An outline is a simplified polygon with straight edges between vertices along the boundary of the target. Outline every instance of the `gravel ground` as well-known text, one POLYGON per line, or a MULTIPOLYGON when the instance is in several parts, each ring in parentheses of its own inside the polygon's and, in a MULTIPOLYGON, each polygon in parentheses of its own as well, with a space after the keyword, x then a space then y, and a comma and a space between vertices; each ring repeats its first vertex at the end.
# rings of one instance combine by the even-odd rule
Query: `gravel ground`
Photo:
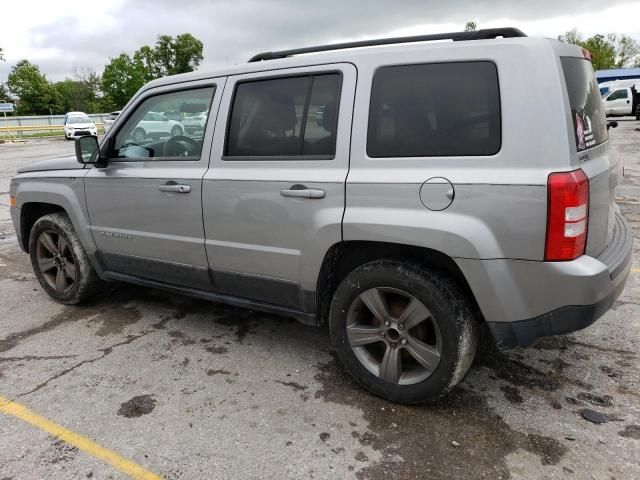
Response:
MULTIPOLYGON (((435 405, 416 407, 394 405, 368 395, 345 375, 337 362, 325 330, 310 328, 280 317, 228 307, 127 285, 108 285, 96 301, 82 307, 63 307, 49 300, 37 284, 26 255, 18 250, 8 215, 8 180, 20 164, 72 152, 73 145, 60 140, 0 146, 0 396, 17 401, 40 415, 89 438, 165 478, 237 478, 486 479, 529 478, 560 479, 640 479, 640 270, 637 257, 625 291, 612 310, 587 330, 542 341, 537 347, 504 356, 484 352, 457 390, 435 405), (603 413, 608 422, 594 425, 581 416, 584 408, 603 413)), ((79 478, 124 478, 116 469, 14 417, 0 414, 0 479, 79 478)), ((626 120, 609 135, 625 166, 624 184, 618 190, 618 201, 633 226, 636 252, 640 241, 640 122, 626 120)))

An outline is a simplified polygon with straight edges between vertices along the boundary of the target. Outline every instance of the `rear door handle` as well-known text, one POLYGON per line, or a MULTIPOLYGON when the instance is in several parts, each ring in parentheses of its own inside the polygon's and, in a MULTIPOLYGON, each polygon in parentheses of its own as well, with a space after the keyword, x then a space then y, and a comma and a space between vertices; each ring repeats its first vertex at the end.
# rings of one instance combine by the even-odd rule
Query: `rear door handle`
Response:
POLYGON ((280 194, 285 197, 307 198, 310 199, 319 199, 324 198, 326 194, 325 190, 321 189, 312 189, 308 188, 303 185, 294 185, 289 189, 280 190, 280 194))
POLYGON ((191 189, 191 185, 177 184, 166 184, 161 186, 160 185, 159 190, 163 192, 184 193, 190 193, 191 189))

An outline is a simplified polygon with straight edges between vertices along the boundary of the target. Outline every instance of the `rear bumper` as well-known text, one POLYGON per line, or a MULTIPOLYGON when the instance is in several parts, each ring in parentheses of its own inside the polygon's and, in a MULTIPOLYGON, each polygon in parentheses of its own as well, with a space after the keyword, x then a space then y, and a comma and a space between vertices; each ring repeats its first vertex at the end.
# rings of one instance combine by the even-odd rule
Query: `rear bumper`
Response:
POLYGON ((478 261, 460 260, 458 264, 466 277, 498 346, 505 349, 530 346, 541 337, 571 332, 587 327, 603 315, 611 306, 622 292, 631 267, 633 238, 630 226, 620 213, 616 211, 614 231, 608 247, 596 258, 585 255, 571 262, 537 262, 510 260, 496 260, 478 261))

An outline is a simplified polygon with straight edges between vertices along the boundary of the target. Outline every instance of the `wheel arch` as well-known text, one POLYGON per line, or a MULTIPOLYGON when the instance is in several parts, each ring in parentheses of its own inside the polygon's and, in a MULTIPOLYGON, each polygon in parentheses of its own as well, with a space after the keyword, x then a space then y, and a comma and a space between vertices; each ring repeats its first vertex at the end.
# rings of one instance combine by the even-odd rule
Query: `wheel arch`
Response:
POLYGON ((381 258, 405 261, 417 264, 443 273, 455 281, 471 302, 478 318, 483 318, 473 293, 463 273, 455 261, 447 255, 441 252, 430 248, 401 244, 372 241, 344 241, 332 245, 325 254, 317 280, 315 301, 319 324, 323 324, 327 320, 332 296, 337 287, 347 274, 360 265, 381 258))
POLYGON ((24 251, 28 253, 29 251, 29 240, 32 229, 37 220, 42 217, 49 214, 61 212, 69 215, 62 206, 56 204, 41 202, 27 202, 22 204, 20 211, 20 233, 21 243, 24 251))

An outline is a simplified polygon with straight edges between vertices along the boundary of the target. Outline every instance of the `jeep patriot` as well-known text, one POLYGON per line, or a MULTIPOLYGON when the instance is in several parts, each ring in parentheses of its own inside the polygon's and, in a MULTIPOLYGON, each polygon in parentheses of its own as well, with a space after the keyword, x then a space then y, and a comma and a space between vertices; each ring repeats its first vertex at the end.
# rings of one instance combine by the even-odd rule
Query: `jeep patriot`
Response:
POLYGON ((585 328, 605 313, 623 290, 631 265, 632 232, 613 200, 621 169, 609 145, 605 114, 588 51, 555 40, 527 37, 517 29, 507 28, 348 43, 258 54, 247 63, 211 73, 196 72, 157 79, 142 87, 124 108, 100 143, 94 135, 76 139, 76 157, 47 160, 21 168, 10 184, 11 213, 21 248, 28 253, 41 287, 56 301, 72 305, 87 300, 106 281, 122 281, 288 316, 317 327, 327 321, 335 351, 351 375, 372 393, 396 402, 419 403, 443 396, 463 378, 474 358, 480 328, 487 328, 497 345, 506 349, 530 346, 540 338, 585 328), (184 129, 181 122, 195 116, 203 123, 200 129, 184 129), (175 112, 170 121, 162 112, 175 112))

